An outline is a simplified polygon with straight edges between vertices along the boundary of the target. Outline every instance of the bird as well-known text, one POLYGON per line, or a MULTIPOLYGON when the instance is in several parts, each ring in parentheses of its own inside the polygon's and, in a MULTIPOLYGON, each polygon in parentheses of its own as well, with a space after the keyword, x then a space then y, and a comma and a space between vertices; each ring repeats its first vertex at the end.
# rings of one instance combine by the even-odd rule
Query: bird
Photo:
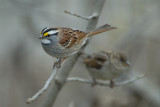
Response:
POLYGON ((44 28, 41 32, 41 34, 39 38, 41 41, 42 46, 45 52, 51 56, 56 58, 59 60, 56 63, 60 64, 66 58, 71 56, 79 51, 81 47, 85 44, 87 39, 92 36, 100 33, 114 29, 118 29, 115 27, 111 27, 111 25, 106 24, 97 28, 90 32, 86 32, 88 33, 79 30, 75 30, 70 28, 62 27, 48 27, 44 28))
POLYGON ((114 83, 113 79, 118 77, 121 76, 122 73, 128 71, 131 64, 130 63, 130 62, 125 54, 121 52, 112 50, 104 50, 106 51, 102 51, 95 53, 87 55, 87 53, 83 59, 83 61, 89 73, 92 78, 93 82, 92 86, 96 85, 97 84, 97 80, 109 80, 110 82, 110 87, 113 88, 115 83, 114 83))

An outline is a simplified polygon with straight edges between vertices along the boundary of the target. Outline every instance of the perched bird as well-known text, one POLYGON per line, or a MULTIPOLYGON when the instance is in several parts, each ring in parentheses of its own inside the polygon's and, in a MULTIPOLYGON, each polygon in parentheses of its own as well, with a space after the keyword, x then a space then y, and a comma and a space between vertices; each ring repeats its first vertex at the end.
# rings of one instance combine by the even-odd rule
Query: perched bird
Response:
POLYGON ((113 79, 119 76, 125 71, 127 71, 130 65, 130 63, 126 56, 123 53, 115 51, 101 51, 103 52, 94 53, 96 54, 86 55, 84 58, 84 64, 85 64, 88 71, 93 80, 93 82, 92 86, 96 85, 96 80, 110 80, 110 86, 113 87, 114 85, 113 79))
POLYGON ((82 31, 78 30, 74 30, 70 28, 61 27, 49 28, 44 28, 41 33, 41 36, 39 38, 41 41, 42 46, 45 52, 54 57, 58 58, 58 63, 61 63, 63 58, 69 57, 70 56, 78 52, 82 46, 86 43, 87 38, 94 35, 107 31, 114 29, 117 29, 114 27, 109 26, 111 25, 106 24, 102 26, 101 26, 90 32, 86 33, 82 31))

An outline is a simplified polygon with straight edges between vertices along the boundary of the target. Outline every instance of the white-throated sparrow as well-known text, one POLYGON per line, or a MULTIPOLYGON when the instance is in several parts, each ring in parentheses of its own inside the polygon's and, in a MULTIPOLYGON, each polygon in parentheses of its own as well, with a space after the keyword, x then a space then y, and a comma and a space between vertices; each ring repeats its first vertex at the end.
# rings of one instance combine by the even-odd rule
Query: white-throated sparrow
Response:
POLYGON ((39 38, 41 41, 42 46, 45 51, 50 55, 59 59, 59 62, 61 62, 61 59, 68 57, 75 53, 79 51, 79 50, 85 43, 88 37, 92 36, 96 34, 100 33, 114 29, 117 29, 114 27, 109 26, 111 25, 106 24, 102 26, 97 28, 94 30, 88 33, 86 33, 82 31, 78 30, 74 30, 70 28, 61 27, 49 28, 44 28, 41 33, 41 36, 39 38))
POLYGON ((93 84, 91 85, 96 85, 96 80, 110 80, 111 86, 112 88, 114 85, 113 79, 119 76, 125 71, 127 71, 130 65, 130 63, 126 56, 123 53, 115 51, 101 51, 103 52, 94 53, 96 54, 86 55, 84 58, 84 62, 88 71, 91 76, 93 80, 93 84))

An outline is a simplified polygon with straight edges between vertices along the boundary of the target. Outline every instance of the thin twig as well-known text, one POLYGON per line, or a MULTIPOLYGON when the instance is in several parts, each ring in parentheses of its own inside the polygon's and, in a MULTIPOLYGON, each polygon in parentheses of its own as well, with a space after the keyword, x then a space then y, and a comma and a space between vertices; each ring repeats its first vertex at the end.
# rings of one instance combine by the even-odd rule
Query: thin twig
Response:
POLYGON ((91 17, 87 17, 83 16, 73 13, 70 12, 65 10, 64 12, 67 14, 69 14, 73 16, 75 16, 82 19, 89 20, 90 18, 91 17))
MULTIPOLYGON (((141 75, 140 75, 130 80, 128 80, 121 82, 116 82, 115 81, 114 86, 120 86, 129 84, 134 82, 135 81, 140 79, 146 76, 148 74, 143 74, 141 75)), ((83 83, 88 84, 93 84, 93 81, 84 79, 83 78, 75 77, 71 77, 67 78, 67 81, 65 82, 76 82, 74 81, 83 83)), ((96 85, 103 86, 110 86, 110 83, 106 83, 97 81, 96 84, 96 85)))
POLYGON ((57 66, 55 65, 53 69, 52 73, 46 82, 42 89, 39 90, 35 95, 30 98, 27 99, 26 103, 29 104, 34 101, 43 93, 47 90, 51 82, 55 76, 57 71, 57 66))

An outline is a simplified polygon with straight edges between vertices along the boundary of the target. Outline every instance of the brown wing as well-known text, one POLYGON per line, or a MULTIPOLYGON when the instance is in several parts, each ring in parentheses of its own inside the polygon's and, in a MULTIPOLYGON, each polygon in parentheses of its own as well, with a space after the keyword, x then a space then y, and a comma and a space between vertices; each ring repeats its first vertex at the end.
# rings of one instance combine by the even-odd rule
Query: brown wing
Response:
POLYGON ((69 48, 76 44, 80 42, 85 38, 86 38, 86 35, 88 35, 84 32, 78 30, 74 30, 69 28, 58 28, 59 30, 59 43, 63 46, 67 48, 69 48))
POLYGON ((86 57, 84 61, 84 62, 87 66, 88 67, 97 69, 101 69, 101 68, 106 61, 108 61, 108 56, 102 52, 100 52, 98 53, 93 54, 89 57, 86 57))
POLYGON ((90 68, 101 69, 102 65, 102 63, 94 59, 90 59, 86 58, 84 61, 84 62, 86 65, 86 66, 90 68))

